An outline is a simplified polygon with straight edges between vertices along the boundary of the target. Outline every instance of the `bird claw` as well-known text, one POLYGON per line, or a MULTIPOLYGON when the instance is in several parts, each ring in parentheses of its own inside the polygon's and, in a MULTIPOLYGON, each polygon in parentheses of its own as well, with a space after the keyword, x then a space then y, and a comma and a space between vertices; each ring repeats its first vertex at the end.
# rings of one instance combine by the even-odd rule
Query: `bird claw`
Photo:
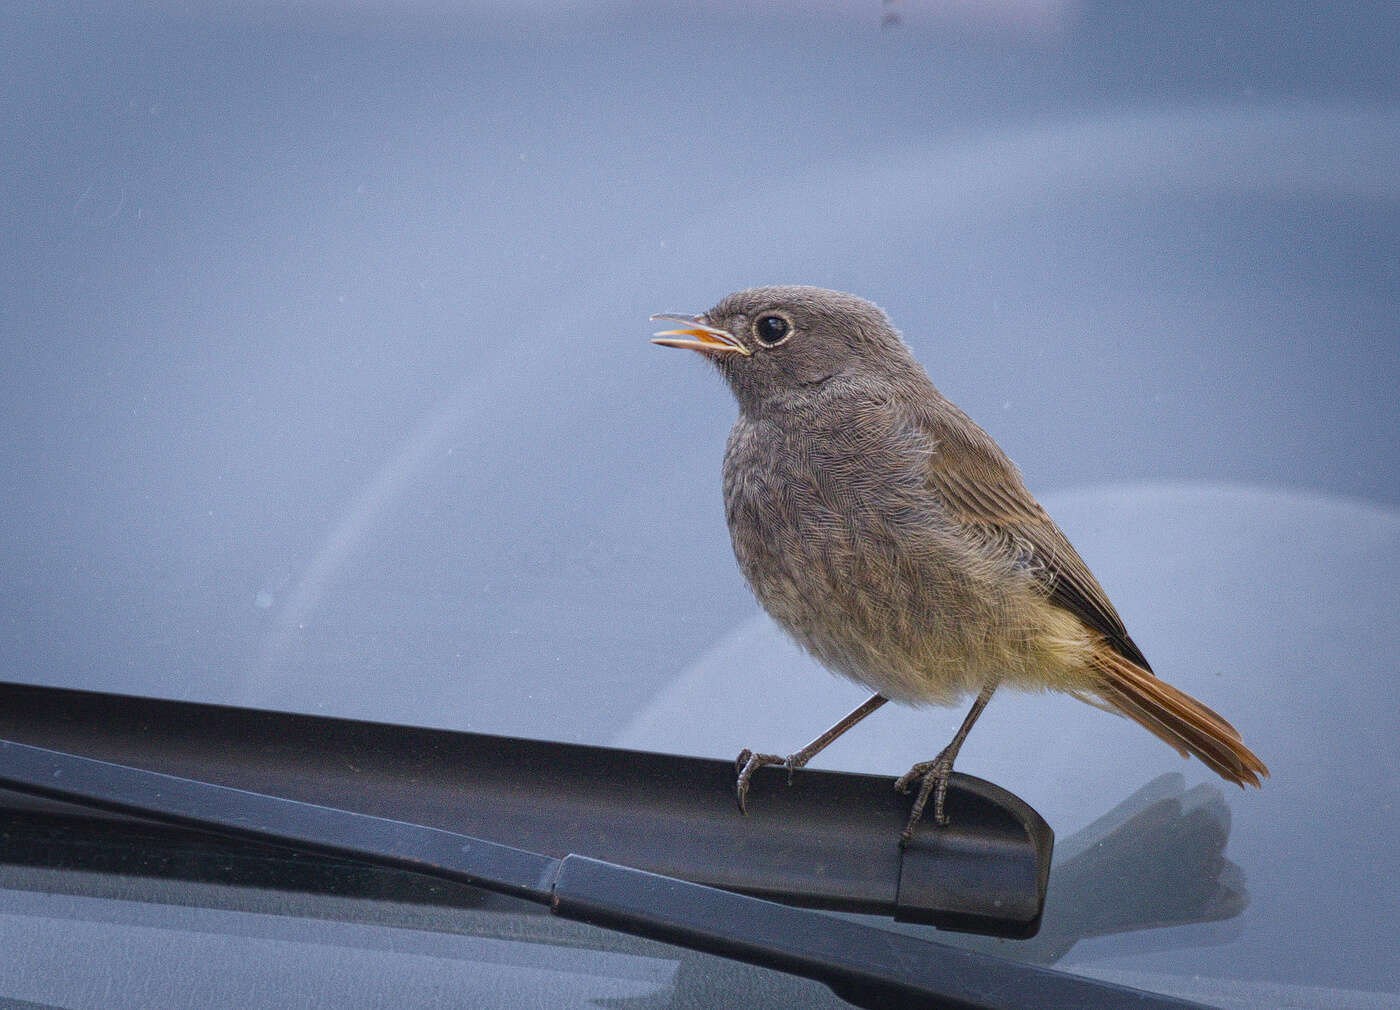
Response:
POLYGON ((930 761, 917 763, 895 782, 894 789, 907 795, 916 779, 920 784, 907 823, 900 837, 900 845, 907 845, 912 839, 916 827, 921 819, 928 800, 932 793, 934 800, 933 822, 940 827, 947 827, 949 820, 944 809, 949 777, 952 772, 953 762, 945 753, 930 761))
POLYGON ((749 760, 755 753, 751 750, 745 747, 736 758, 735 763, 736 774, 742 774, 749 760))
POLYGON ((747 814, 746 799, 753 776, 759 768, 767 766, 784 766, 787 770, 787 782, 791 786, 796 766, 793 754, 785 757, 772 754, 756 753, 745 747, 736 758, 737 781, 736 786, 736 797, 741 814, 747 814))

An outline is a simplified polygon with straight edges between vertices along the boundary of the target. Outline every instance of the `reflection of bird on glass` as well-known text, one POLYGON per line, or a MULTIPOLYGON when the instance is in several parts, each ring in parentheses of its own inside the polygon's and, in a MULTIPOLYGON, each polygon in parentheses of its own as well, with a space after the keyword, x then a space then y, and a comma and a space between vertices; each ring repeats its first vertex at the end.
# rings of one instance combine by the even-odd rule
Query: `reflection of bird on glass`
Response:
POLYGON ((912 704, 953 704, 970 694, 977 698, 953 740, 935 759, 914 765, 895 785, 903 791, 920 784, 903 837, 907 842, 932 795, 935 820, 942 825, 948 778, 965 737, 998 686, 1059 690, 1137 721, 1183 754, 1194 754, 1229 782, 1257 785, 1268 770, 1223 717, 1154 676, 1106 595, 1059 528, 1026 489, 1015 466, 986 433, 937 391, 880 308, 852 295, 806 287, 765 287, 733 293, 701 317, 661 315, 684 326, 657 334, 656 343, 699 351, 716 364, 737 398, 741 413, 729 437, 723 469, 726 512, 737 560, 757 598, 779 623, 824 664, 878 692, 812 743, 792 755, 741 753, 737 791, 741 808, 756 769, 773 763, 793 771, 890 698, 912 704))
MULTIPOLYGON (((1045 964, 1059 962, 1079 941, 1099 936, 1229 920, 1239 917, 1250 902, 1243 869, 1225 856, 1231 829, 1230 811, 1218 787, 1204 783, 1188 790, 1179 772, 1160 775, 1095 821, 1054 844, 1054 886, 1048 889, 1041 930, 1031 939, 1017 944, 1016 959, 1045 964)), ((959 945, 1006 955, 1004 941, 964 934, 956 938, 959 945)))

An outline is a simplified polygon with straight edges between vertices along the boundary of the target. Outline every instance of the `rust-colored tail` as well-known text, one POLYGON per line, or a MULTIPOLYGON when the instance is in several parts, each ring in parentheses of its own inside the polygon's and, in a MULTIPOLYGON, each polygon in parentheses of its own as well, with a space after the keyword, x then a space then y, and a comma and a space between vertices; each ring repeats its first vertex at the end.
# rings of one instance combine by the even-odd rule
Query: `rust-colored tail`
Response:
POLYGON ((1107 705, 1139 723, 1182 754, 1192 753, 1223 778, 1236 784, 1260 787, 1260 776, 1269 777, 1268 769, 1258 757, 1243 744, 1237 730, 1214 711, 1123 657, 1105 643, 1094 655, 1091 664, 1102 678, 1095 691, 1107 705))

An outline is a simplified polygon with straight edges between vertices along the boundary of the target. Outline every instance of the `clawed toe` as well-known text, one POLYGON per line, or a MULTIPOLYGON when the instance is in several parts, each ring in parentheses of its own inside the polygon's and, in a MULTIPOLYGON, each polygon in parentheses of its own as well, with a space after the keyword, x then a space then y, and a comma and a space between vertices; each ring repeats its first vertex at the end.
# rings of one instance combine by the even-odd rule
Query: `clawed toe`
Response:
POLYGON ((736 774, 742 774, 750 759, 754 756, 754 752, 745 747, 736 758, 735 765, 736 774))
POLYGON ((895 783, 895 788, 902 793, 909 793, 914 782, 919 781, 919 788, 913 804, 909 818, 900 837, 901 844, 908 844, 924 812, 925 807, 931 795, 934 799, 934 821, 937 826, 946 826, 949 822, 944 810, 948 780, 951 774, 953 761, 941 754, 937 759, 916 764, 895 783))
POLYGON ((922 780, 935 765, 934 761, 925 761, 915 765, 895 782, 894 788, 901 793, 908 794, 912 785, 916 781, 922 780))
POLYGON ((746 748, 737 756, 736 763, 738 774, 736 785, 736 797, 741 813, 747 814, 746 801, 752 778, 759 768, 767 766, 782 766, 786 768, 788 784, 792 784, 793 774, 797 766, 794 755, 782 756, 771 754, 756 753, 746 748))

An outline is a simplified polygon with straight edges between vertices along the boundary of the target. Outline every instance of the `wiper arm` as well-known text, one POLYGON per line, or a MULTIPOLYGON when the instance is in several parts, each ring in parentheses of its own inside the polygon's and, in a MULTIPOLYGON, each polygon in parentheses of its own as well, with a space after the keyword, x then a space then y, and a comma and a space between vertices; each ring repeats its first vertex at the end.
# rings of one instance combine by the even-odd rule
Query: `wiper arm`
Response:
POLYGON ((435 828, 197 781, 0 739, 0 787, 80 805, 392 867, 470 885, 545 905, 556 915, 821 981, 846 1000, 864 1007, 1008 1008, 1012 1007, 1187 1008, 1196 1004, 946 946, 830 916, 572 854, 557 858, 435 828))

